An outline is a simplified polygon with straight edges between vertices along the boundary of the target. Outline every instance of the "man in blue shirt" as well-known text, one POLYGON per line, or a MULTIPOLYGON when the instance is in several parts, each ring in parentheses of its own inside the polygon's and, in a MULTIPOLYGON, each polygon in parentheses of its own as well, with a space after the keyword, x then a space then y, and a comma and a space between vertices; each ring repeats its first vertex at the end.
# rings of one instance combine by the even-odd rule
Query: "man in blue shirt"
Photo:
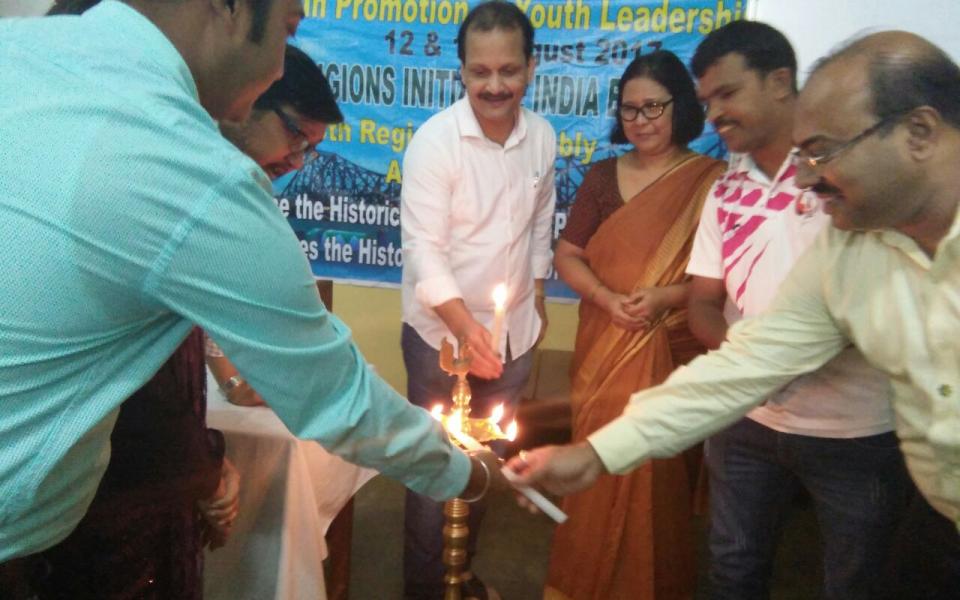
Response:
POLYGON ((209 333, 296 436, 317 440, 339 455, 397 478, 415 490, 442 499, 485 487, 485 470, 452 447, 428 413, 411 406, 366 367, 345 326, 323 308, 296 239, 270 197, 265 173, 219 134, 215 119, 244 120, 254 100, 280 75, 286 37, 295 32, 303 13, 298 0, 187 0, 168 2, 108 0, 79 17, 10 20, 0 24, 0 224, 0 489, 0 562, 42 550, 66 536, 86 510, 109 456, 109 436, 120 402, 147 381, 196 323, 209 333))

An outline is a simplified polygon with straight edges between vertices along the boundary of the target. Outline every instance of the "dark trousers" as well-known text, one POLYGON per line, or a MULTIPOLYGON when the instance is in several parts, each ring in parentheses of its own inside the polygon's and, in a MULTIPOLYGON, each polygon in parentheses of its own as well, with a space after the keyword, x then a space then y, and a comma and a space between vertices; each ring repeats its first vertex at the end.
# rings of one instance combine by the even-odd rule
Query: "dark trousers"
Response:
MULTIPOLYGON (((405 510, 404 557, 404 597, 411 600, 437 600, 443 597, 442 530, 444 522, 443 504, 407 489, 405 510)), ((408 379, 407 395, 411 402, 427 409, 438 403, 449 406, 455 378, 442 371, 439 366, 439 353, 423 340, 411 326, 403 324, 401 343, 408 379)), ((496 404, 503 403, 505 411, 504 423, 511 419, 532 367, 532 350, 515 360, 508 356, 502 376, 496 380, 484 380, 470 377, 472 417, 487 417, 496 404)), ((468 551, 468 560, 475 553, 477 537, 485 508, 483 501, 470 504, 468 551)), ((494 452, 504 448, 493 445, 494 452)))
POLYGON ((875 599, 894 537, 910 497, 911 486, 894 432, 851 439, 823 438, 781 433, 745 418, 707 441, 705 453, 710 475, 710 598, 720 600, 767 600, 774 555, 785 515, 800 486, 808 491, 814 503, 824 547, 824 600, 875 599))
POLYGON ((884 587, 884 594, 877 596, 883 600, 960 600, 960 534, 955 524, 935 510, 917 491, 898 531, 890 557, 889 570, 890 576, 884 587))

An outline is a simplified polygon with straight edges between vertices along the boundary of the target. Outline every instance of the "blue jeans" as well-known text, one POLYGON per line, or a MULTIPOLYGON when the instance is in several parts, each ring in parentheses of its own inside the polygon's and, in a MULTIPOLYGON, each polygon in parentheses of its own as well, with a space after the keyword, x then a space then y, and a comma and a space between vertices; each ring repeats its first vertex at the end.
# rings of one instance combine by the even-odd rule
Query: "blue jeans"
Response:
POLYGON ((801 485, 811 495, 824 544, 824 600, 871 599, 878 595, 874 587, 883 577, 894 534, 909 500, 912 488, 894 432, 852 439, 822 438, 781 433, 746 418, 706 441, 705 454, 710 476, 710 599, 749 600, 769 598, 769 583, 774 555, 786 512, 801 485))
MULTIPOLYGON (((443 504, 407 489, 405 510, 404 561, 404 598, 410 600, 438 600, 443 597, 442 530, 444 522, 443 504)), ((407 396, 411 402, 429 410, 434 404, 442 403, 449 407, 455 378, 446 374, 439 366, 439 353, 423 340, 412 327, 405 323, 402 328, 401 345, 408 378, 407 396)), ((487 417, 497 403, 504 403, 505 421, 511 419, 522 391, 531 372, 533 352, 529 351, 519 358, 507 357, 502 376, 495 380, 484 380, 468 376, 471 389, 471 415, 487 417)), ((485 507, 483 501, 470 504, 468 550, 468 562, 475 552, 478 533, 485 507)), ((502 451, 504 446, 491 445, 495 451, 502 451)))

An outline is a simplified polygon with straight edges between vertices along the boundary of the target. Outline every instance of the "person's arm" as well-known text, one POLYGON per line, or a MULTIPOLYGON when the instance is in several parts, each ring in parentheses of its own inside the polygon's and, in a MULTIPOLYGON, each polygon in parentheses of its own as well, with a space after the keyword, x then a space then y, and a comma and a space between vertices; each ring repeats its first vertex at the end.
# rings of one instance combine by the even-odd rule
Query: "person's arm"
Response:
POLYGON ((239 373, 233 365, 224 355, 217 345, 209 337, 205 335, 205 359, 212 375, 229 402, 241 406, 260 406, 266 404, 259 395, 239 373))
POLYGON ((689 295, 690 283, 686 281, 666 286, 643 288, 631 293, 624 305, 624 311, 634 319, 640 319, 644 322, 649 324, 657 321, 666 310, 685 305, 689 295))
POLYGON ((688 306, 688 327, 695 337, 709 349, 717 349, 726 338, 728 326, 723 311, 727 295, 723 280, 698 276, 693 276, 690 282, 688 306))
POLYGON ((621 416, 588 437, 587 443, 566 447, 547 447, 526 453, 525 460, 513 459, 509 466, 521 472, 521 482, 537 484, 554 493, 571 493, 589 486, 602 472, 625 473, 651 458, 671 456, 731 424, 765 399, 769 394, 798 376, 815 370, 831 359, 849 343, 832 318, 824 302, 819 274, 826 267, 825 252, 806 252, 783 284, 770 311, 756 318, 739 322, 731 328, 728 341, 719 348, 676 370, 664 384, 633 395, 621 416))
POLYGON ((468 343, 473 351, 471 374, 488 379, 499 377, 503 368, 497 350, 491 346, 492 337, 485 327, 477 321, 463 300, 463 295, 449 265, 447 249, 450 242, 450 204, 453 192, 452 185, 453 177, 450 150, 442 148, 428 135, 414 137, 407 149, 403 164, 403 184, 401 192, 401 228, 404 268, 415 281, 415 294, 417 301, 436 313, 457 340, 468 343))
POLYGON ((617 293, 607 288, 591 270, 584 257, 584 252, 582 248, 564 239, 560 239, 557 243, 554 260, 555 266, 561 279, 580 295, 581 301, 592 302, 607 312, 616 326, 632 331, 638 330, 650 324, 645 317, 629 314, 626 309, 630 301, 629 296, 617 293))
POLYGON ((538 347, 544 338, 547 330, 549 321, 546 309, 546 296, 545 285, 546 279, 534 279, 535 296, 534 299, 534 306, 540 320, 541 324, 537 339, 535 339, 534 348, 538 347))
POLYGON ((695 337, 709 349, 717 349, 726 338, 728 325, 723 311, 727 296, 724 279, 724 268, 722 254, 722 234, 719 221, 717 196, 712 187, 705 199, 686 271, 691 277, 688 301, 688 327, 695 337))
POLYGON ((419 492, 440 499, 462 494, 472 467, 466 455, 454 448, 437 422, 427 412, 409 403, 369 369, 351 338, 350 331, 339 319, 327 312, 319 298, 309 266, 294 235, 268 194, 249 175, 233 173, 195 199, 153 266, 142 287, 145 301, 158 303, 200 326, 215 340, 250 385, 256 389, 295 436, 319 441, 325 448, 351 462, 374 468, 419 492))
POLYGON ((605 169, 602 163, 590 167, 577 191, 574 202, 570 209, 566 225, 556 246, 554 256, 554 265, 560 278, 580 296, 582 302, 591 302, 608 313, 616 326, 632 331, 638 330, 650 324, 645 318, 633 316, 625 311, 630 296, 609 290, 593 272, 586 258, 584 250, 602 221, 601 210, 597 198, 602 194, 605 187, 616 184, 603 175, 605 169))

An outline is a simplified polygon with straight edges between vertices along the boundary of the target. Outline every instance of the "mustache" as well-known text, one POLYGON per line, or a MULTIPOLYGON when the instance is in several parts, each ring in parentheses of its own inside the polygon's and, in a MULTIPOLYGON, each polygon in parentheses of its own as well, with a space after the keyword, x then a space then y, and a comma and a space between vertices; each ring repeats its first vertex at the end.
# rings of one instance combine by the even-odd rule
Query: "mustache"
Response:
POLYGON ((508 93, 500 94, 496 95, 487 93, 482 93, 478 96, 481 100, 494 102, 508 100, 512 98, 514 94, 508 93))
POLYGON ((828 196, 841 195, 841 191, 837 188, 821 180, 809 188, 813 193, 822 196, 828 196))

